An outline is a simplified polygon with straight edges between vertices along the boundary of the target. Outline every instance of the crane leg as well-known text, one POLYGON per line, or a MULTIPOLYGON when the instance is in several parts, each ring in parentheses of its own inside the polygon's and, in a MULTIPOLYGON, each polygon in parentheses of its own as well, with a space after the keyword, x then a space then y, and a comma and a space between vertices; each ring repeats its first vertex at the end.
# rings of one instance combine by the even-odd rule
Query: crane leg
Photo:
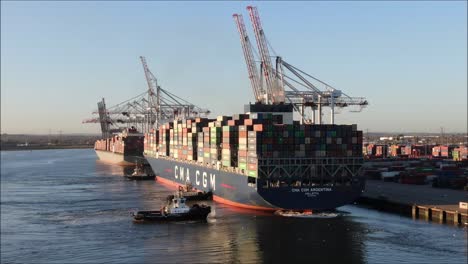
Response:
POLYGON ((318 124, 322 124, 322 108, 321 101, 321 97, 319 97, 318 104, 318 124))
POLYGON ((314 106, 313 108, 312 106, 312 123, 315 124, 316 123, 316 119, 315 114, 316 116, 315 110, 314 106))
POLYGON ((330 116, 331 120, 331 123, 333 126, 334 122, 334 117, 335 113, 334 108, 334 98, 332 95, 331 100, 331 118, 330 116))

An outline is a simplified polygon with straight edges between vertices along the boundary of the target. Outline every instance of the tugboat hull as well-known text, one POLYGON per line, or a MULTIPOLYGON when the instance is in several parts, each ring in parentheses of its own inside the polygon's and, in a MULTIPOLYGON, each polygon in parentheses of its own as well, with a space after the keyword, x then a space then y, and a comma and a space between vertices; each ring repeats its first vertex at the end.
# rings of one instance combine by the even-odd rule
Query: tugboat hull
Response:
POLYGON ((134 214, 134 222, 161 222, 182 221, 205 220, 211 211, 211 207, 202 205, 203 206, 194 205, 188 213, 172 214, 165 214, 160 211, 139 211, 134 214))
MULTIPOLYGON (((188 201, 197 201, 212 200, 213 198, 213 194, 210 190, 209 192, 195 192, 197 193, 189 192, 181 192, 181 195, 188 201)), ((166 198, 171 201, 174 197, 174 195, 170 195, 166 198)))

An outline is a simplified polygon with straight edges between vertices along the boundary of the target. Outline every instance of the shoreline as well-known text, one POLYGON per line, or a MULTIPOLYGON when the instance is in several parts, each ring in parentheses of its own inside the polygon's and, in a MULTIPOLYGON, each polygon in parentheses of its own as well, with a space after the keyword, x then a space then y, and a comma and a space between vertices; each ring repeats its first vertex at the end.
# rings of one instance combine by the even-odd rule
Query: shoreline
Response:
POLYGON ((0 151, 13 151, 32 150, 40 150, 59 149, 92 149, 95 147, 92 145, 57 145, 51 146, 47 145, 45 146, 33 146, 15 147, 17 146, 11 147, 2 147, 1 146, 0 151))

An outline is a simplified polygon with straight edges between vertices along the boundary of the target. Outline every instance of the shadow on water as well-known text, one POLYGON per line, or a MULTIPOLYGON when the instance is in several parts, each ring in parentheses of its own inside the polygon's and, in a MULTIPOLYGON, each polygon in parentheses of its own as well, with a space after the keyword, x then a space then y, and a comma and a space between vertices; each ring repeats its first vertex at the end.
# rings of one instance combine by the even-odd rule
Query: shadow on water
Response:
POLYGON ((133 172, 134 168, 133 166, 121 166, 104 162, 98 159, 95 162, 95 170, 96 174, 101 175, 114 175, 118 176, 129 175, 133 172))
POLYGON ((241 212, 236 208, 228 207, 214 202, 210 204, 214 209, 207 222, 185 223, 172 223, 148 225, 139 225, 137 229, 158 229, 161 236, 144 238, 145 252, 151 252, 147 257, 172 262, 236 263, 355 263, 364 263, 363 236, 363 225, 352 221, 347 216, 331 219, 304 219, 280 217, 271 214, 245 210, 241 212))
POLYGON ((362 263, 364 258, 363 255, 363 239, 361 235, 363 228, 361 224, 351 221, 346 216, 328 219, 307 219, 279 217, 261 218, 256 221, 256 228, 259 249, 262 254, 262 259, 267 263, 286 263, 290 262, 301 263, 362 263))

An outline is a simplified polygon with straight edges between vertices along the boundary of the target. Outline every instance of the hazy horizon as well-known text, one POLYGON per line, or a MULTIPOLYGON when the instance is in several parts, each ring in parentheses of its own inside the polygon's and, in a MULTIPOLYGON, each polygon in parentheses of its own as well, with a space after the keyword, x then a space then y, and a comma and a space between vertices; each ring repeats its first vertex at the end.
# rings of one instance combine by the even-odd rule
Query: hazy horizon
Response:
POLYGON ((139 56, 146 56, 149 66, 163 88, 200 106, 211 110, 213 116, 241 113, 244 104, 254 101, 236 26, 232 18, 233 13, 242 13, 252 42, 254 37, 246 8, 249 4, 257 5, 267 38, 276 53, 295 66, 327 82, 351 96, 365 96, 371 104, 360 113, 342 112, 335 117, 336 124, 357 124, 360 130, 378 133, 439 133, 442 126, 445 133, 467 133, 467 2, 188 2, 5 2, 1 1, 1 133, 16 134, 66 134, 100 134, 99 124, 81 124, 82 120, 90 117, 100 99, 104 96, 108 105, 113 105, 144 92, 147 88, 139 56))
MULTIPOLYGON (((49 134, 45 133, 7 133, 2 132, 1 135, 22 135, 45 136, 80 136, 100 136, 101 132, 100 131, 96 132, 78 132, 74 133, 74 132, 60 134, 60 132, 56 131, 54 131, 49 134)), ((418 134, 437 135, 437 136, 441 134, 441 132, 423 132, 405 131, 401 132, 383 131, 367 131, 365 128, 363 131, 364 134, 368 133, 371 134, 381 134, 396 135, 400 134, 407 135, 418 134)), ((468 134, 465 132, 457 132, 445 131, 444 129, 444 135, 453 134, 451 135, 465 134, 467 138, 468 134)))

